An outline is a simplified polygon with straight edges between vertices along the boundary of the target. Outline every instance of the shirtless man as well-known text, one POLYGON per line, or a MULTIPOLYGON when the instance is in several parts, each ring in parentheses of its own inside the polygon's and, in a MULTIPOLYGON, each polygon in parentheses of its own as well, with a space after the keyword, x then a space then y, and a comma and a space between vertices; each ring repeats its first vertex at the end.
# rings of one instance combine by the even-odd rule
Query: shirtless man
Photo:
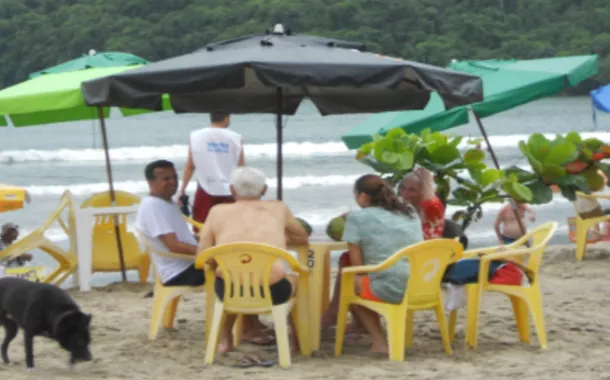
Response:
MULTIPOLYGON (((510 204, 505 204, 499 211, 495 221, 494 228, 500 245, 510 244, 521 238, 524 234, 519 225, 518 221, 510 204)), ((526 227, 525 214, 526 212, 530 214, 529 219, 531 222, 535 222, 535 213, 532 207, 523 203, 517 203, 517 209, 522 221, 523 226, 526 227)))
MULTIPOLYGON (((231 193, 237 202, 230 204, 219 204, 213 207, 201 232, 198 253, 209 247, 221 244, 239 242, 263 243, 286 249, 289 244, 296 245, 308 244, 308 234, 286 205, 280 201, 267 201, 261 200, 267 189, 265 175, 259 170, 248 167, 237 167, 231 175, 230 187, 231 193)), ((271 276, 271 295, 274 303, 283 303, 296 293, 296 277, 287 271, 285 264, 282 260, 277 260, 272 269, 271 276)), ((229 314, 225 322, 218 347, 218 352, 228 352, 233 349, 232 338, 232 329, 236 316, 229 314)), ((254 318, 244 318, 244 340, 251 336, 253 330, 256 334, 258 319, 254 318)), ((220 277, 220 272, 218 272, 215 286, 217 293, 224 292, 224 282, 220 277)))

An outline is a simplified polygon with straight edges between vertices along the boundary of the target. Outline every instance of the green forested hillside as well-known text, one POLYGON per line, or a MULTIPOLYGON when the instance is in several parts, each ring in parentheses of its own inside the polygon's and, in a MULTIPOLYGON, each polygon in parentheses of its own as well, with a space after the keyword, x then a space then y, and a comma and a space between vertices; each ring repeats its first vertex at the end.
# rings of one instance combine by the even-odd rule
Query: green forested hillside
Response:
POLYGON ((213 41, 251 33, 260 33, 279 21, 297 33, 307 33, 365 42, 371 50, 438 65, 445 65, 452 59, 515 58, 529 58, 564 55, 596 53, 600 55, 600 82, 610 83, 610 0, 0 0, 0 87, 22 80, 31 72, 76 57, 93 49, 131 52, 153 61, 191 51, 213 41))

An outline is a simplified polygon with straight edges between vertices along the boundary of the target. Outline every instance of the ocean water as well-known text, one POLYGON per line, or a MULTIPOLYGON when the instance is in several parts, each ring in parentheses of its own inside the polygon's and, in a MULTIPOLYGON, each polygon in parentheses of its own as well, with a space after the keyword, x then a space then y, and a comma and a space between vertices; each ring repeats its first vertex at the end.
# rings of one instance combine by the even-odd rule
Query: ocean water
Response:
MULTIPOLYGON (((65 188, 71 190, 79 204, 91 193, 108 190, 99 125, 94 121, 19 128, 0 128, 0 182, 27 187, 33 202, 21 210, 0 214, 0 224, 10 221, 19 224, 23 235, 38 227, 53 210, 65 188)), ((284 199, 296 215, 305 219, 313 226, 315 235, 323 236, 326 223, 333 217, 357 207, 353 199, 351 190, 354 180, 372 170, 354 159, 355 151, 348 151, 339 136, 367 118, 366 114, 331 116, 322 117, 311 102, 304 102, 296 115, 285 117, 284 138, 284 199)), ((181 173, 186 157, 189 132, 208 125, 208 114, 175 115, 169 112, 124 118, 114 111, 107 123, 115 188, 143 195, 148 191, 142 170, 147 162, 161 158, 172 160, 181 173)), ((534 132, 549 134, 564 133, 573 130, 610 141, 610 116, 598 115, 598 128, 593 128, 589 97, 563 97, 544 99, 483 120, 499 160, 502 166, 518 165, 528 167, 517 147, 518 142, 534 132)), ((234 115, 230 127, 244 136, 247 165, 259 168, 269 177, 267 198, 274 198, 276 175, 275 119, 273 115, 234 115)), ((563 243, 568 241, 566 218, 574 214, 571 204, 559 195, 549 204, 535 207, 537 214, 536 224, 556 219, 561 224, 552 242, 563 243)), ((493 222, 500 204, 485 206, 483 218, 466 230, 473 247, 495 244, 493 222)), ((474 123, 447 131, 456 135, 481 137, 474 123)), ((60 228, 51 228, 47 236, 61 244, 66 244, 60 228)), ((94 275, 97 283, 119 278, 112 275, 94 275)), ((36 262, 47 263, 44 255, 36 255, 36 262)), ((189 190, 192 196, 195 184, 192 180, 189 190)), ((446 215, 450 215, 458 208, 450 207, 446 215)))

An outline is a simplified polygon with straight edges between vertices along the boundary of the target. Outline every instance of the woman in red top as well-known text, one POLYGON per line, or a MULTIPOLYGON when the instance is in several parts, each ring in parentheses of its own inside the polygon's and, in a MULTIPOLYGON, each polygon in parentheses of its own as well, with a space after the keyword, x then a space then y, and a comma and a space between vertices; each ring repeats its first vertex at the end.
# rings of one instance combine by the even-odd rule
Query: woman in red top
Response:
POLYGON ((428 170, 424 168, 419 168, 405 176, 399 187, 399 192, 402 198, 416 208, 422 220, 422 226, 425 239, 443 238, 445 214, 445 208, 441 200, 435 195, 434 186, 435 188, 433 174, 428 170))

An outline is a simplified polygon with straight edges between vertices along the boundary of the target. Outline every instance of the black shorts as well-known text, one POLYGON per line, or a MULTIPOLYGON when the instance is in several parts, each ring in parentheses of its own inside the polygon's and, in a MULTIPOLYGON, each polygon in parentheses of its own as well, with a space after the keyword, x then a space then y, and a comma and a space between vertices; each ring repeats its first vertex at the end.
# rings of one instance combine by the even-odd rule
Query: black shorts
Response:
MULTIPOLYGON (((292 284, 285 278, 281 280, 270 286, 270 290, 272 302, 273 306, 274 305, 282 304, 286 302, 291 298, 292 294, 292 284)), ((217 277, 215 281, 215 292, 217 296, 221 301, 224 299, 225 287, 225 281, 221 278, 217 277)), ((261 286, 261 294, 265 294, 263 289, 261 286)), ((243 292, 243 287, 241 287, 240 291, 243 292)))
POLYGON ((196 268, 192 263, 188 268, 165 283, 164 282, 164 286, 200 286, 205 284, 205 278, 204 271, 196 268))

